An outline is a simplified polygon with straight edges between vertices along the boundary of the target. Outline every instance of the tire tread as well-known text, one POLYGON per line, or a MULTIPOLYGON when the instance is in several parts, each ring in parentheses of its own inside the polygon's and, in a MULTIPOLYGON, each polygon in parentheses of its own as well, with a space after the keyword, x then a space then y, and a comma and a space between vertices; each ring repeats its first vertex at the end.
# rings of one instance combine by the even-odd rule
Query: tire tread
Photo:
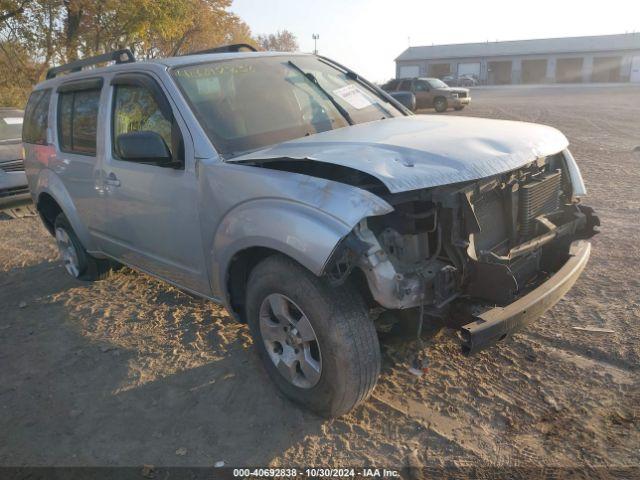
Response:
POLYGON ((334 289, 326 280, 317 277, 293 260, 282 255, 273 255, 264 260, 253 269, 249 279, 249 286, 258 279, 274 272, 287 272, 295 277, 297 282, 304 288, 308 295, 314 295, 314 291, 319 295, 324 303, 331 306, 332 326, 336 334, 349 341, 353 347, 350 356, 352 360, 349 365, 344 365, 343 373, 348 375, 349 380, 342 390, 339 398, 334 398, 326 410, 318 412, 325 416, 336 417, 347 413, 367 399, 375 387, 381 367, 381 354, 376 331, 372 321, 368 317, 364 302, 360 294, 348 284, 334 289))

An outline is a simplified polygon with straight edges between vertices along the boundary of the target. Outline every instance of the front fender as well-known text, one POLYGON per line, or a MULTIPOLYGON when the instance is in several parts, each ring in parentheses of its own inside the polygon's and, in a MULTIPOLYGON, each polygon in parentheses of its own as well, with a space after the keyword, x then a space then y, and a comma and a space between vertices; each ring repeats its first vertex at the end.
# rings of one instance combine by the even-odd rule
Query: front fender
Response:
POLYGON ((96 248, 87 228, 80 218, 76 208, 70 196, 61 179, 51 170, 47 168, 43 168, 38 173, 37 179, 33 188, 33 195, 36 206, 41 194, 47 193, 56 201, 71 224, 74 231, 80 240, 85 249, 93 252, 96 248))
POLYGON ((260 199, 242 204, 225 216, 216 233, 212 255, 214 262, 214 272, 218 272, 217 287, 224 286, 229 265, 233 257, 240 251, 254 247, 264 247, 278 251, 294 259, 315 274, 320 275, 327 260, 340 239, 349 233, 352 227, 338 219, 304 204, 292 201, 279 199, 260 199))

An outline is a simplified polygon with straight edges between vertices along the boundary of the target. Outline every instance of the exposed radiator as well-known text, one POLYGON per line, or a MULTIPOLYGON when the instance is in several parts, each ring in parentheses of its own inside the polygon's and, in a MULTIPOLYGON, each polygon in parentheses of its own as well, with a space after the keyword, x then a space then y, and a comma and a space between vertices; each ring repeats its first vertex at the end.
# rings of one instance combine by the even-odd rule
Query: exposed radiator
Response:
POLYGON ((4 162, 0 162, 0 169, 4 170, 6 172, 24 171, 24 165, 23 160, 19 159, 21 160, 13 160, 4 162))
POLYGON ((552 212, 559 208, 561 188, 561 170, 534 179, 520 188, 520 232, 522 236, 527 237, 531 236, 535 230, 535 218, 540 215, 552 212))

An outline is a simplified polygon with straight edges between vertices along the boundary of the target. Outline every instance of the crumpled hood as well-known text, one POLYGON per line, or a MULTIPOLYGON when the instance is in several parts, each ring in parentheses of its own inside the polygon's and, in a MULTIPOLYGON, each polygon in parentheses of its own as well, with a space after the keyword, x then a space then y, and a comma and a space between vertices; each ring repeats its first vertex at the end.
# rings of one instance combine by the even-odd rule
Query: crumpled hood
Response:
POLYGON ((335 164, 357 169, 378 178, 393 193, 474 180, 503 173, 523 166, 541 157, 558 153, 567 147, 568 141, 562 133, 551 127, 530 123, 451 116, 429 115, 414 115, 361 124, 325 132, 282 143, 257 151, 227 160, 231 162, 242 162, 273 159, 305 159, 335 164))

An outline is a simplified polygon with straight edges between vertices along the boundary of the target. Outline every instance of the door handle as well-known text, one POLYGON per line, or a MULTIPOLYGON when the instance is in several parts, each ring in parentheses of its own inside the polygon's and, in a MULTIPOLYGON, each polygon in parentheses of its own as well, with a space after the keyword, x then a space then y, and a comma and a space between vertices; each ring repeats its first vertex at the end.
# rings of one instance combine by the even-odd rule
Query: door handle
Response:
POLYGON ((104 181, 105 185, 113 186, 118 188, 121 184, 114 173, 112 171, 104 181))

